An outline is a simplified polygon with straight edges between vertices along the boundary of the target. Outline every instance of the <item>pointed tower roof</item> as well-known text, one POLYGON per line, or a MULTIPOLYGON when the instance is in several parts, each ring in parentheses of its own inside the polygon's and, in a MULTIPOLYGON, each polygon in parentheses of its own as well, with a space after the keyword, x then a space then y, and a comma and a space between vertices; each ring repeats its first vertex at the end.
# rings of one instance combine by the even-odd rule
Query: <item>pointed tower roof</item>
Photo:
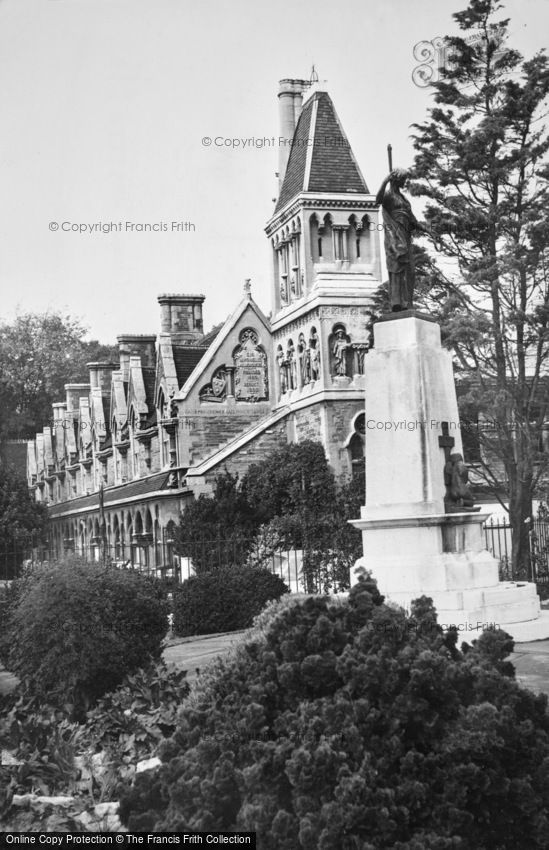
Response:
POLYGON ((329 95, 324 91, 317 91, 311 94, 304 105, 296 127, 289 159, 275 211, 276 214, 293 198, 301 192, 358 193, 370 193, 355 158, 329 95))

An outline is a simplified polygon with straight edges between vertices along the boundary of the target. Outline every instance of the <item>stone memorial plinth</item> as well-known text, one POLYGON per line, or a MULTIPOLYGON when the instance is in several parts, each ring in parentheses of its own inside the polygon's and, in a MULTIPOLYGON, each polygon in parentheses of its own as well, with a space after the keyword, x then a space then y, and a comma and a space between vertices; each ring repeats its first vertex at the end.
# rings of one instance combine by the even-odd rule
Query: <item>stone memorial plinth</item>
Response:
MULTIPOLYGON (((441 345, 440 328, 435 321, 414 311, 404 311, 390 316, 375 325, 375 346, 365 360, 366 422, 366 501, 361 518, 351 522, 362 531, 364 554, 352 571, 352 584, 357 583, 360 566, 371 572, 385 597, 408 609, 412 600, 422 595, 433 597, 440 624, 455 624, 461 632, 537 620, 541 611, 534 583, 498 582, 498 563, 485 548, 483 526, 489 514, 455 508, 453 513, 447 513, 444 468, 453 438, 452 452, 463 453, 451 356, 441 345)), ((544 625, 549 636, 549 624, 544 625)))

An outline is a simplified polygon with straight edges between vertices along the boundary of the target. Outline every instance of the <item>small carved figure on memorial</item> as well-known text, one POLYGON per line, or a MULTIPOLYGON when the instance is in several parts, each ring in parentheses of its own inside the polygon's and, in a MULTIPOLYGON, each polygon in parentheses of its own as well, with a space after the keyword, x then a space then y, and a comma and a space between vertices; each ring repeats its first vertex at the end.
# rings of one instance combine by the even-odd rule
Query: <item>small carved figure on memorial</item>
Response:
POLYGON ((332 351, 334 358, 334 371, 336 376, 345 376, 347 373, 347 350, 349 346, 344 329, 340 327, 335 330, 335 337, 332 346, 332 351))
POLYGON ((480 506, 475 506, 472 492, 469 483, 469 475, 468 468, 463 459, 463 456, 459 453, 451 453, 449 459, 446 463, 444 469, 444 477, 446 489, 445 506, 447 513, 464 512, 476 512, 480 510, 480 506))
POLYGON ((389 277, 389 297, 392 312, 412 309, 415 280, 412 235, 415 230, 430 233, 429 229, 415 218, 409 201, 401 191, 409 177, 409 171, 398 168, 393 170, 384 180, 376 196, 376 204, 382 206, 386 260, 389 277))

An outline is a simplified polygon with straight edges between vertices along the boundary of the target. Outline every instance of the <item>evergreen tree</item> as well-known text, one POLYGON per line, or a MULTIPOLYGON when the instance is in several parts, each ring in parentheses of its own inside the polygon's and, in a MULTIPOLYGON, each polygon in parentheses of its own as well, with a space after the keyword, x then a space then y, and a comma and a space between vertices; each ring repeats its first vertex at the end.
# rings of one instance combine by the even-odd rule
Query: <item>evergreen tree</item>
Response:
POLYGON ((527 61, 507 44, 508 20, 499 16, 501 5, 493 0, 471 0, 466 9, 453 15, 462 34, 447 39, 452 62, 432 86, 435 104, 424 123, 414 125, 415 162, 413 192, 428 199, 425 216, 437 236, 438 248, 456 271, 432 278, 446 344, 454 349, 460 377, 465 379, 464 409, 477 411, 481 424, 479 435, 485 479, 497 495, 507 494, 513 537, 513 564, 516 569, 528 569, 528 520, 532 513, 532 500, 541 477, 547 472, 547 455, 542 454, 541 440, 547 405, 549 337, 549 225, 546 214, 549 203, 547 151, 549 139, 543 120, 549 83, 549 66, 543 51, 527 61))

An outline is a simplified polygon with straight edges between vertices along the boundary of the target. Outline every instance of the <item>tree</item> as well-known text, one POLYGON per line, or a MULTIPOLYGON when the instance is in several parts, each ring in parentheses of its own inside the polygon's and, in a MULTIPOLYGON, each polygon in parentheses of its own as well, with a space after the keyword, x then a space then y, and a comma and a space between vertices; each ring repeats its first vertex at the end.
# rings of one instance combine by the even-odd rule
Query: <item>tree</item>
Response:
POLYGON ((77 319, 55 312, 42 314, 28 313, 19 314, 13 322, 0 324, 0 436, 5 439, 30 439, 52 419, 52 403, 63 401, 65 397, 64 384, 71 382, 85 382, 90 377, 85 363, 97 360, 112 360, 118 356, 116 347, 103 345, 97 341, 84 341, 86 330, 77 319))
POLYGON ((437 238, 438 248, 459 274, 441 273, 431 278, 446 345, 454 349, 459 377, 464 379, 463 411, 479 415, 483 476, 497 497, 508 492, 510 521, 513 532, 513 567, 528 570, 528 524, 538 483, 547 470, 547 457, 540 450, 547 405, 549 337, 549 227, 546 214, 549 201, 547 153, 549 140, 542 118, 549 86, 549 69, 546 55, 540 52, 528 61, 506 44, 508 20, 496 20, 501 5, 493 0, 470 0, 468 8, 453 15, 463 35, 447 39, 453 62, 433 86, 435 106, 429 110, 429 120, 415 126, 414 193, 429 199, 424 214, 437 238))
POLYGON ((31 546, 46 542, 47 512, 44 506, 36 503, 30 495, 26 484, 10 466, 0 462, 0 579, 15 578, 26 552, 31 546))
POLYGON ((208 572, 228 564, 271 567, 275 553, 294 549, 303 551, 303 568, 306 585, 311 589, 329 591, 336 585, 341 589, 348 587, 350 567, 362 553, 361 533, 350 526, 347 520, 358 518, 364 499, 364 481, 362 477, 338 489, 322 444, 305 439, 302 443, 288 445, 273 451, 260 462, 251 466, 241 480, 227 472, 217 478, 213 497, 203 495, 185 508, 176 535, 176 553, 192 558, 196 573, 208 572))
POLYGON ((213 496, 200 495, 198 499, 187 505, 181 516, 180 524, 175 531, 175 552, 191 559, 197 574, 213 571, 226 564, 229 559, 236 563, 243 563, 250 540, 254 535, 257 523, 252 511, 240 489, 238 477, 226 472, 216 479, 213 496))

